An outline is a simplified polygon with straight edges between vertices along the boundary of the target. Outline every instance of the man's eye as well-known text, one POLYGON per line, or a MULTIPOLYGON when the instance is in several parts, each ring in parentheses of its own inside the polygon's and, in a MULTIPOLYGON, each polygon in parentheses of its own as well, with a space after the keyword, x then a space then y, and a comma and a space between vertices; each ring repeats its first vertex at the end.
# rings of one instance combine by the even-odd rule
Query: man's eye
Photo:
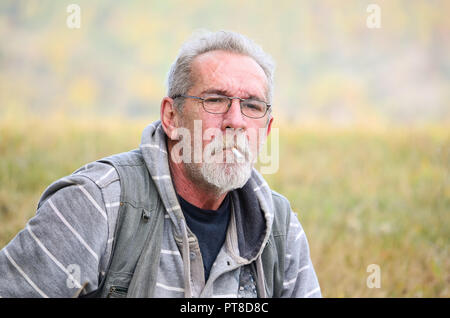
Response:
POLYGON ((224 99, 222 98, 210 98, 206 99, 206 102, 209 103, 223 103, 224 101, 224 99))
POLYGON ((250 102, 245 104, 245 107, 252 110, 257 110, 259 111, 263 109, 261 108, 263 108, 261 104, 257 103, 250 103, 250 102))

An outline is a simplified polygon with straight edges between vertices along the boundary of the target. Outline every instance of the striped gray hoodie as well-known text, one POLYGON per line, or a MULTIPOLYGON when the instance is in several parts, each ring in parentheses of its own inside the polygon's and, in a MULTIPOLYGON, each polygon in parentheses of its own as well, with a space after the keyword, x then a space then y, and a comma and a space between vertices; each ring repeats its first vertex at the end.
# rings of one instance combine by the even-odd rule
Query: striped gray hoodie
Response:
MULTIPOLYGON (((72 297, 82 285, 86 285, 85 292, 96 290, 107 269, 114 237, 114 232, 120 201, 120 181, 116 170, 106 163, 94 162, 79 169, 69 176, 59 179, 47 188, 40 199, 36 214, 16 236, 0 252, 0 297, 72 297)), ((246 186, 251 187, 264 211, 263 215, 265 227, 261 231, 262 240, 252 249, 257 252, 249 258, 242 257, 236 242, 236 223, 233 217, 227 233, 227 238, 211 270, 211 274, 207 282, 203 281, 203 268, 199 249, 189 250, 190 262, 183 261, 184 252, 173 234, 181 231, 189 242, 197 240, 191 231, 178 228, 184 219, 178 208, 166 209, 164 223, 164 234, 155 293, 155 297, 256 297, 256 289, 240 290, 239 280, 246 275, 246 265, 257 260, 267 241, 273 218, 273 209, 268 208, 272 194, 287 200, 270 189, 260 174, 255 170, 246 186), (185 276, 186 268, 191 273, 185 276)), ((320 297, 322 293, 310 258, 307 238, 295 214, 291 210, 291 220, 286 245, 285 276, 282 297, 320 297)), ((167 193, 161 197, 165 206, 177 207, 179 202, 174 201, 174 191, 170 176, 164 132, 159 121, 146 127, 143 133, 140 148, 150 173, 155 181, 160 192, 167 193)), ((238 226, 242 232, 242 226, 251 226, 242 221, 238 226)))

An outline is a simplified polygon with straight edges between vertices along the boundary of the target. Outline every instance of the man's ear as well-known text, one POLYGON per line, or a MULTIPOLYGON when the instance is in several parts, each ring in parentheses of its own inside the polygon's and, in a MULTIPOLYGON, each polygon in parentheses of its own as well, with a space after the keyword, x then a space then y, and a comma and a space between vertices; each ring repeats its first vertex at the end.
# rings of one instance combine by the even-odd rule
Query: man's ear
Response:
POLYGON ((174 100, 169 97, 164 97, 161 103, 161 107, 160 112, 162 126, 165 132, 169 139, 174 140, 178 138, 176 129, 179 127, 179 117, 178 112, 174 104, 174 100))
POLYGON ((272 117, 271 116, 268 122, 266 135, 267 137, 270 133, 272 124, 274 118, 272 117))

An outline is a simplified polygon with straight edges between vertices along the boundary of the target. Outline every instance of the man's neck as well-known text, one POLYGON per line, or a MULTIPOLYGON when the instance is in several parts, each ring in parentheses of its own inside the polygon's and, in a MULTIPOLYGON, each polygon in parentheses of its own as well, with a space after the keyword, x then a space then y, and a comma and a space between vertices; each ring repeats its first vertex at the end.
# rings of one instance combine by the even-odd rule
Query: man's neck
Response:
POLYGON ((190 177, 183 163, 174 163, 169 156, 169 166, 174 186, 177 194, 196 207, 209 210, 216 210, 219 208, 227 194, 228 193, 217 193, 217 189, 207 185, 203 182, 199 182, 190 177))

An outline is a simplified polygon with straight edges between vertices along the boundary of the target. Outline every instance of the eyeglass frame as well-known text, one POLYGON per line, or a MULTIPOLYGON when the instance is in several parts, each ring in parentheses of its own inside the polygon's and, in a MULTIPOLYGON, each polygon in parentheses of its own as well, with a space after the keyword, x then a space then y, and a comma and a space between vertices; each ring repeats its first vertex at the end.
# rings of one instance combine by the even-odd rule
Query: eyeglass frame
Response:
POLYGON ((212 114, 226 114, 229 110, 231 107, 233 98, 234 99, 239 99, 240 101, 240 106, 241 114, 247 117, 248 118, 255 119, 259 119, 264 118, 271 108, 272 105, 260 100, 254 99, 245 99, 238 97, 231 97, 223 95, 217 95, 217 97, 221 97, 226 98, 230 101, 225 112, 217 113, 206 110, 205 105, 204 107, 204 102, 207 98, 182 94, 177 94, 170 98, 175 99, 181 97, 186 98, 190 98, 200 100, 202 101, 202 106, 205 111, 206 112, 212 114), (260 117, 252 117, 247 115, 243 113, 242 108, 242 103, 243 101, 247 101, 250 100, 261 102, 265 104, 266 106, 266 110, 264 114, 260 117))

